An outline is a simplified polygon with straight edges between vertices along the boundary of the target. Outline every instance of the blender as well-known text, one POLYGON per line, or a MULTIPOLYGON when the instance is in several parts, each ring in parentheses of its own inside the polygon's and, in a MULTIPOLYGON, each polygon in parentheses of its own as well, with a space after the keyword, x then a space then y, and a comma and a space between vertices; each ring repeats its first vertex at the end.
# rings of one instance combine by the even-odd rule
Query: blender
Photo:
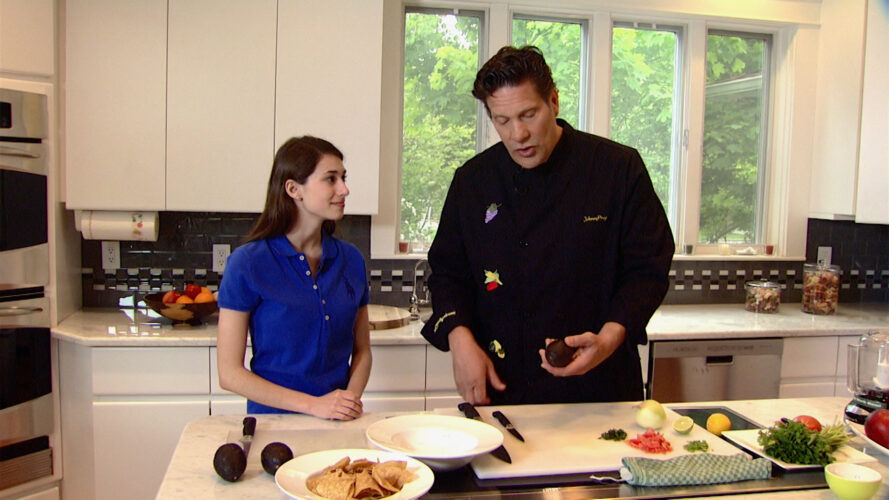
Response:
POLYGON ((845 414, 848 419, 859 424, 863 424, 870 413, 879 409, 889 408, 889 333, 870 331, 861 336, 858 344, 848 345, 848 364, 847 387, 853 395, 853 399, 846 407, 845 414))

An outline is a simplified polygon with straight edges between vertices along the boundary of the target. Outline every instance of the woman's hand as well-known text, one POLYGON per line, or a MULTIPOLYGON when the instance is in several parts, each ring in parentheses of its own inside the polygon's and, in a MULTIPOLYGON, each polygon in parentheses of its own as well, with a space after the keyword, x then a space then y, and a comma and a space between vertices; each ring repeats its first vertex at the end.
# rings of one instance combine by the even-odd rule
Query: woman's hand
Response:
POLYGON ((321 418, 337 420, 353 420, 359 417, 363 412, 363 406, 360 399, 360 396, 351 391, 347 390, 338 389, 319 397, 316 397, 310 407, 309 413, 313 415, 321 418))

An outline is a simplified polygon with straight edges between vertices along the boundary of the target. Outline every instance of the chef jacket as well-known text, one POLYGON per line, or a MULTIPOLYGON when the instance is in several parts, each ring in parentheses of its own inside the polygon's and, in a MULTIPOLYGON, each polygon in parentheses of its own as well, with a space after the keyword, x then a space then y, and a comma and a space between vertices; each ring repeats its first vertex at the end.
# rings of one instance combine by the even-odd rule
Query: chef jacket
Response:
POLYGON ((640 155, 635 149, 574 129, 561 119, 557 121, 564 131, 547 162, 527 170, 514 162, 501 142, 472 158, 455 172, 428 257, 431 270, 429 283, 434 313, 421 331, 424 337, 439 350, 449 350, 448 333, 457 326, 468 326, 481 348, 486 350, 507 390, 502 392, 487 388, 493 404, 508 404, 637 400, 642 398, 642 380, 637 345, 647 342, 645 326, 665 295, 674 247, 672 231, 640 155), (556 377, 543 370, 538 350, 545 347, 545 338, 560 338, 589 331, 596 333, 609 320, 622 324, 627 330, 625 343, 601 364, 582 376, 556 377))
MULTIPOLYGON (((324 233, 322 240, 322 259, 314 280, 306 256, 295 249, 284 235, 251 242, 237 248, 229 257, 219 291, 218 302, 220 307, 250 313, 249 329, 253 352, 250 370, 261 377, 281 386, 316 396, 347 387, 354 340, 354 326, 358 309, 368 304, 369 294, 364 261, 357 248, 324 233)), ((279 409, 248 401, 248 413, 288 413, 279 409)))

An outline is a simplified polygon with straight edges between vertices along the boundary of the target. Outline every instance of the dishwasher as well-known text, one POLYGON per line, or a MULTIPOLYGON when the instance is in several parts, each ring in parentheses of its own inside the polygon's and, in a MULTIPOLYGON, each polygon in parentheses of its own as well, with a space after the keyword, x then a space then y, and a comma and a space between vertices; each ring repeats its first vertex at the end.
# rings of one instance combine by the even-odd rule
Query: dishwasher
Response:
POLYGON ((779 397, 780 368, 784 339, 776 338, 674 341, 651 342, 647 391, 648 397, 663 403, 676 402, 731 400, 774 398, 779 397))

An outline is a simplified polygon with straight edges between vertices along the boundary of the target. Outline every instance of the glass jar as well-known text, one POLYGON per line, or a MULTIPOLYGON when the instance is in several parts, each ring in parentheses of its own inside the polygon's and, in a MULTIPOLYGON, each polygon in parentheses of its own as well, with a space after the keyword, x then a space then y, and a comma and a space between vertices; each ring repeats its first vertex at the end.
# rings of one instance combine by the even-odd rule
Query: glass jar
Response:
POLYGON ((773 313, 777 312, 780 302, 780 285, 772 281, 758 281, 749 281, 745 283, 746 296, 745 305, 745 309, 752 312, 773 313))
POLYGON ((836 312, 840 285, 840 267, 834 265, 804 264, 802 306, 802 311, 819 315, 828 315, 836 312))

